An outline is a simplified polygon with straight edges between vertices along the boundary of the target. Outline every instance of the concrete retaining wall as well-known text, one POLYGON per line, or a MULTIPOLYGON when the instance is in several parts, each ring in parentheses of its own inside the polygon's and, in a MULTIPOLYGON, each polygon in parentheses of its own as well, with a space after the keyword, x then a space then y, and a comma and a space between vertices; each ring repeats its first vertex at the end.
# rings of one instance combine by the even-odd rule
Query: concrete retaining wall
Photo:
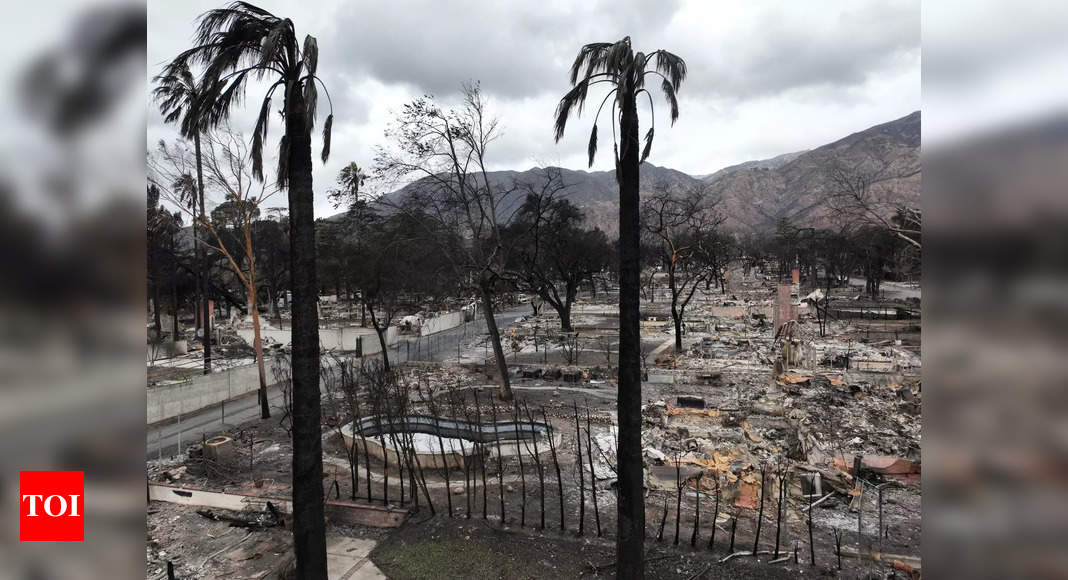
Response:
MULTIPOLYGON (((147 392, 147 423, 151 424, 194 412, 255 391, 259 388, 258 366, 251 364, 205 375, 198 375, 183 383, 149 386, 147 392)), ((376 334, 372 328, 352 327, 320 330, 320 345, 325 350, 355 352, 364 357, 379 354, 382 349, 376 334)), ((425 321, 420 333, 424 336, 457 327, 464 323, 464 312, 452 312, 425 321)), ((261 337, 286 345, 290 343, 292 332, 288 329, 265 328, 261 330, 261 337)), ((386 343, 390 347, 397 345, 399 338, 399 327, 390 327, 386 333, 386 343)), ((253 340, 253 329, 238 329, 238 334, 250 344, 253 340)), ((274 384, 268 362, 267 377, 269 384, 274 384)))
POLYGON ((182 383, 150 386, 147 391, 147 423, 151 424, 160 421, 177 417, 182 414, 190 413, 257 390, 259 386, 259 382, 257 365, 253 364, 234 368, 208 375, 199 375, 191 380, 182 383))
MULTIPOLYGON (((334 350, 354 352, 362 350, 364 354, 381 352, 377 336, 372 328, 354 327, 342 327, 333 329, 320 329, 320 346, 326 350, 334 350)), ((261 335, 264 340, 287 345, 291 342, 291 331, 287 329, 280 329, 266 328, 261 330, 261 335)), ((398 328, 390 327, 386 334, 387 343, 390 347, 396 344, 398 337, 398 328)), ((254 332, 250 327, 237 330, 238 335, 242 337, 247 343, 252 344, 254 332)))
POLYGON ((458 327, 464 323, 464 313, 461 311, 444 314, 433 318, 425 319, 420 330, 421 337, 458 327))
MULTIPOLYGON (((194 412, 255 391, 259 388, 258 368, 254 363, 206 375, 198 375, 187 381, 180 383, 149 386, 147 390, 147 423, 151 424, 194 412)), ((321 329, 320 334, 321 346, 327 350, 341 350, 359 352, 363 357, 380 353, 382 349, 377 336, 372 329, 346 327, 338 329, 321 329)), ((261 333, 285 344, 290 340, 290 330, 267 329, 261 333)), ((390 327, 386 334, 387 344, 391 347, 398 343, 398 328, 390 327)), ((252 329, 243 329, 238 331, 241 336, 252 343, 252 329)), ((269 385, 275 384, 268 361, 266 371, 269 385)))
MULTIPOLYGON (((382 351, 380 342, 376 333, 371 329, 370 334, 363 334, 353 340, 353 345, 357 340, 361 343, 359 348, 341 349, 361 352, 361 356, 366 356, 379 353, 382 351)), ((386 342, 389 347, 393 347, 398 343, 399 331, 398 327, 388 327, 386 334, 386 342)), ((324 343, 322 348, 329 348, 324 343)), ((322 340, 322 331, 321 333, 321 342, 322 340)))

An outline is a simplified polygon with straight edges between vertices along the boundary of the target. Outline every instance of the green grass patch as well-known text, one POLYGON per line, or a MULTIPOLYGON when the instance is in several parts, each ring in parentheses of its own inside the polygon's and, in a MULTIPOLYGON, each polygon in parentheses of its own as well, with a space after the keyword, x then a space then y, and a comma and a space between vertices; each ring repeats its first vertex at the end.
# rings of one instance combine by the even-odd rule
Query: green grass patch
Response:
POLYGON ((390 578, 404 579, 463 580, 469 579, 524 578, 534 578, 504 553, 496 552, 481 544, 455 540, 441 540, 389 546, 375 552, 374 563, 390 578))

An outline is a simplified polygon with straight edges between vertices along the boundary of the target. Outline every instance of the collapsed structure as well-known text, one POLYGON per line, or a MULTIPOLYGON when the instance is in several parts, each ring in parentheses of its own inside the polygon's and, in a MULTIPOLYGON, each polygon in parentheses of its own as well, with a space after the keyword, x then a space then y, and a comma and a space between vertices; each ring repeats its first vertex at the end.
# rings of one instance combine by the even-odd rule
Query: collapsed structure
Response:
MULTIPOLYGON (((647 539, 690 548, 720 561, 744 551, 776 566, 919 569, 921 400, 918 300, 861 301, 844 290, 803 296, 797 283, 781 285, 758 276, 740 277, 725 292, 703 291, 687 310, 683 351, 675 353, 673 329, 662 301, 643 304, 643 444, 646 466, 647 539)), ((495 370, 485 336, 475 332, 458 335, 455 352, 442 361, 405 363, 387 388, 380 386, 369 361, 353 371, 350 384, 326 385, 326 467, 329 498, 362 515, 337 517, 349 522, 375 523, 359 506, 386 508, 387 524, 401 523, 391 514, 428 509, 442 517, 483 517, 505 525, 609 536, 614 530, 616 321, 611 289, 575 306, 571 333, 560 333, 554 312, 522 317, 505 330, 504 341, 517 403, 495 401, 492 377, 495 370), (524 437, 500 437, 504 424, 524 437)), ((177 460, 150 463, 150 477, 161 484, 254 495, 265 490, 283 498, 289 485, 286 427, 273 422, 230 429, 233 447, 224 459, 209 442, 177 460)))

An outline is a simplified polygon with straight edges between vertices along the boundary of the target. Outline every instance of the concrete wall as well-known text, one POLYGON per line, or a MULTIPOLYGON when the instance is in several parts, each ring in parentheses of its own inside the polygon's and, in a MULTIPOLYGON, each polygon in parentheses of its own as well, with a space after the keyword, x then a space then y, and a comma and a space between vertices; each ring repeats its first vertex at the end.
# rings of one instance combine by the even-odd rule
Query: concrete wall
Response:
MULTIPOLYGON (((258 365, 250 364, 207 375, 198 375, 183 383, 150 386, 147 390, 147 423, 151 424, 203 409, 240 396, 255 392, 259 388, 258 365)), ((379 341, 373 329, 347 327, 339 329, 322 329, 319 334, 323 349, 337 349, 355 351, 359 346, 364 357, 382 352, 379 341)), ((271 333, 279 342, 288 343, 290 331, 286 330, 269 329, 262 334, 271 333)), ((394 346, 398 340, 398 328, 390 327, 386 333, 387 345, 394 346)), ((274 381, 268 362, 267 377, 269 385, 273 385, 274 381)), ((248 340, 251 344, 252 329, 247 329, 248 340)), ((239 334, 244 337, 246 330, 240 330, 239 334)))
MULTIPOLYGON (((181 383, 148 387, 147 420, 149 424, 173 418, 218 404, 224 401, 254 392, 259 388, 258 370, 256 364, 252 364, 206 375, 198 375, 187 381, 181 383)), ((320 344, 323 349, 358 352, 364 357, 380 353, 382 349, 374 329, 357 327, 343 327, 334 329, 320 329, 320 344)), ((457 327, 464 323, 464 312, 453 312, 426 320, 421 331, 423 336, 457 327)), ((292 332, 288 329, 265 328, 261 330, 261 337, 286 345, 290 343, 292 332)), ((399 342, 399 327, 390 327, 386 333, 387 346, 393 347, 399 342)), ((253 339, 253 329, 238 329, 238 334, 251 345, 253 339)), ((274 382, 268 366, 267 378, 270 385, 274 382)))
MULTIPOLYGON (((381 351, 377 336, 372 328, 352 327, 320 329, 320 346, 325 350, 358 351, 362 340, 362 353, 367 354, 381 351)), ((291 340, 291 331, 286 329, 265 328, 261 330, 261 335, 266 342, 268 338, 272 342, 288 345, 291 340)), ((390 327, 386 334, 387 344, 391 346, 396 345, 398 338, 398 328, 390 327)), ((253 341, 253 331, 250 327, 237 330, 238 335, 251 345, 253 341)))
POLYGON ((425 319, 420 330, 421 337, 458 327, 464 323, 464 313, 461 311, 444 314, 433 318, 425 319))
MULTIPOLYGON (((198 375, 193 379, 182 383, 151 386, 147 388, 147 423, 150 424, 214 405, 226 400, 256 391, 259 387, 258 368, 253 364, 234 368, 208 375, 198 375)), ((268 380, 271 380, 268 369, 268 380)))
MULTIPOLYGON (((381 345, 376 333, 372 329, 369 334, 364 334, 353 340, 353 344, 357 339, 362 343, 359 349, 361 356, 366 356, 379 353, 382 351, 381 345)), ((386 342, 389 347, 395 346, 398 341, 399 331, 398 327, 388 327, 386 334, 386 342)), ((357 350, 355 347, 347 350, 357 350)), ((327 348, 325 344, 322 347, 327 348)))

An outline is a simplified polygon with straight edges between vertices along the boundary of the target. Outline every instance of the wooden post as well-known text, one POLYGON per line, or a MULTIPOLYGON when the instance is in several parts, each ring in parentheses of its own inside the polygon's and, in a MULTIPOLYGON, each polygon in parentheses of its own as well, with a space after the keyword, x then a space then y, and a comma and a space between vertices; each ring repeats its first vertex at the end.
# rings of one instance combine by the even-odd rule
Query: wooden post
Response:
POLYGON ((439 434, 438 436, 439 448, 442 462, 444 478, 445 478, 447 503, 449 517, 452 518, 454 509, 452 499, 450 472, 448 464, 448 458, 445 452, 443 440, 440 435, 440 420, 437 415, 434 408, 429 409, 434 416, 436 430, 439 434))
POLYGON ((675 455, 676 475, 677 496, 675 524, 675 532, 673 544, 677 546, 679 542, 679 538, 681 518, 681 500, 683 485, 681 477, 681 469, 679 455, 676 451, 675 455))
POLYGON ((659 526, 658 533, 656 538, 658 542, 662 541, 664 529, 665 529, 666 521, 668 513, 667 502, 667 498, 664 499, 663 512, 662 517, 659 526))
POLYGON ((359 448, 356 442, 357 438, 356 431, 359 427, 359 421, 358 400, 351 410, 353 422, 352 425, 352 445, 348 448, 350 463, 350 474, 352 482, 350 493, 350 499, 356 500, 359 489, 359 475, 358 471, 359 459, 359 448))
MULTIPOLYGON (((376 410, 375 420, 379 433, 379 443, 382 450, 383 464, 383 474, 384 478, 383 485, 383 505, 388 505, 389 501, 388 499, 389 469, 388 452, 386 447, 381 425, 381 402, 380 400, 376 410)), ((375 395, 376 399, 380 399, 380 395, 375 395)))
POLYGON ((700 518, 700 490, 701 480, 703 473, 697 474, 695 490, 696 494, 695 507, 695 516, 691 538, 691 547, 694 548, 696 547, 699 530, 700 518))
POLYGON ((883 538, 885 535, 883 515, 883 504, 884 484, 880 484, 877 489, 878 491, 877 503, 878 515, 878 548, 881 553, 882 550, 883 538))
POLYGON ((584 532, 585 496, 584 475, 584 468, 582 456, 580 424, 577 406, 577 402, 573 400, 576 434, 575 443, 578 468, 580 500, 579 505, 579 520, 578 535, 582 536, 584 532))
MULTIPOLYGON (((814 509, 813 504, 813 500, 812 498, 814 494, 809 494, 809 505, 807 522, 810 552, 810 564, 814 567, 816 563, 815 556, 813 534, 813 524, 812 513, 814 509)), ((812 490, 814 493, 815 487, 813 484, 812 490)))
POLYGON ((559 505, 560 531, 566 530, 565 521, 565 513, 563 487, 561 473, 554 438, 553 427, 549 422, 544 406, 542 406, 543 421, 550 429, 548 438, 557 481, 559 505))
POLYGON ((761 530, 764 505, 764 493, 766 473, 766 466, 762 465, 761 470, 760 500, 753 551, 753 556, 757 555, 759 541, 761 530))
POLYGON ((431 497, 426 480, 424 471, 415 449, 414 440, 414 434, 409 431, 408 436, 414 462, 417 468, 419 478, 424 495, 432 516, 436 514, 436 510, 431 497))
POLYGON ((474 397, 476 413, 476 422, 479 427, 479 439, 477 444, 480 451, 478 455, 479 459, 482 484, 482 518, 487 520, 487 482, 485 464, 486 457, 483 436, 481 417, 480 401, 477 388, 474 391, 474 397))
POLYGON ((521 527, 525 527, 526 496, 525 470, 522 456, 523 452, 521 446, 521 442, 518 436, 518 428, 520 421, 518 397, 513 401, 514 411, 514 418, 516 429, 516 448, 521 480, 521 518, 520 523, 521 527))
MULTIPOLYGON (((472 490, 472 482, 473 480, 471 466, 467 456, 463 449, 463 444, 461 441, 461 447, 460 452, 463 457, 463 461, 465 504, 466 506, 465 515, 466 520, 471 518, 472 490)), ((463 415, 465 420, 469 420, 466 404, 466 395, 463 395, 463 400, 458 404, 462 409, 463 415)), ((450 397, 451 405, 454 419, 458 419, 457 404, 454 397, 450 397)))
POLYGON ((545 489, 544 482, 544 471, 537 442, 537 433, 534 427, 533 418, 528 405, 524 405, 533 440, 534 458, 538 474, 540 491, 539 495, 540 515, 540 529, 544 530, 545 526, 545 508, 544 493, 545 489))
MULTIPOLYGON (((399 502, 402 507, 405 503, 405 492, 403 463, 401 446, 398 444, 391 412, 388 401, 385 408, 387 414, 386 416, 389 429, 388 437, 392 444, 397 461, 397 465, 400 497, 399 502)), ((388 450, 384 449, 383 456, 388 456, 388 450)))
POLYGON ((720 492, 720 477, 718 472, 716 476, 715 489, 714 515, 712 522, 712 531, 708 546, 708 550, 714 550, 714 544, 717 527, 717 525, 721 490, 720 492))
POLYGON ((587 426, 586 430, 587 446, 587 454, 589 462, 591 487, 591 494, 593 503, 597 533, 598 538, 602 536, 602 532, 599 515, 599 508, 597 498, 596 481, 592 453, 591 420, 589 409, 588 401, 586 401, 586 418, 587 426))
POLYGON ((363 435, 362 428, 362 422, 360 422, 361 428, 361 438, 363 442, 366 476, 367 500, 370 504, 373 500, 373 496, 372 481, 370 461, 370 455, 367 437, 363 435))
POLYGON ((778 496, 776 516, 776 527, 775 546, 773 559, 778 559, 779 555, 780 542, 781 522, 782 515, 783 497, 785 489, 785 473, 781 469, 778 474, 778 496))
POLYGON ((731 526, 729 547, 728 552, 732 553, 734 552, 735 540, 736 529, 737 519, 737 514, 731 520, 731 526))
POLYGON ((842 535, 839 529, 835 528, 831 531, 833 531, 835 544, 835 551, 837 559, 837 569, 840 570, 842 569, 841 558, 841 543, 842 535))
POLYGON ((505 500, 504 496, 505 492, 503 478, 503 461, 501 455, 499 428, 497 421, 497 410, 495 400, 491 395, 491 404, 492 418, 494 426, 494 437, 496 446, 499 496, 500 524, 504 526, 506 519, 505 500))

